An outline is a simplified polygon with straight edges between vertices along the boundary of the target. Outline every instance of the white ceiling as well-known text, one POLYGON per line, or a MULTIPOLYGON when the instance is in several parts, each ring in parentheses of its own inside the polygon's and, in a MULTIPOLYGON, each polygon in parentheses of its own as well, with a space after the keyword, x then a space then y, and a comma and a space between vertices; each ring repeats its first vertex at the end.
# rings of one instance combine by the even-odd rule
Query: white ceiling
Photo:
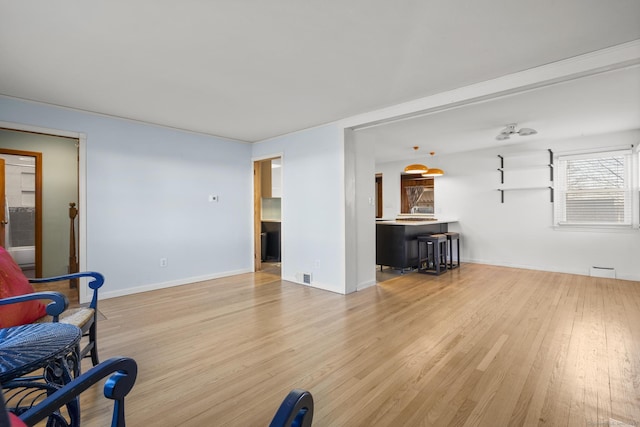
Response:
MULTIPOLYGON (((366 0, 209 0, 139 0, 135 1, 37 0, 28 1, 0 0, 0 94, 253 142, 568 58, 640 38, 640 2, 635 0, 493 0, 454 2, 445 0, 413 1, 366 0)), ((493 117, 501 125, 513 121, 543 129, 540 117, 526 111, 511 120, 493 117)), ((476 126, 496 126, 489 116, 476 126)), ((459 128, 461 118, 449 118, 459 128)), ((462 126, 476 130, 471 120, 462 126)))
POLYGON ((364 141, 374 147, 376 162, 381 163, 416 158, 429 157, 429 152, 434 151, 438 155, 495 147, 513 147, 522 142, 531 143, 636 129, 640 129, 640 65, 628 68, 612 71, 483 102, 357 131, 359 140, 364 141), (537 135, 523 136, 516 135, 507 140, 499 141, 494 137, 509 123, 518 123, 518 128, 527 127, 538 131, 537 135), (415 152, 413 146, 421 147, 415 152))

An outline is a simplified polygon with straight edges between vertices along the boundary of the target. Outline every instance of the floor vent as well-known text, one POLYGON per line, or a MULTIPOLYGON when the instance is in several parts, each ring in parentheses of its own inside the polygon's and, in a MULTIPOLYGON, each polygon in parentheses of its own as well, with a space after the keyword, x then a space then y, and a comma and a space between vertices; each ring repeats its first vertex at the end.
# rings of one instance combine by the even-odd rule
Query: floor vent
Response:
POLYGON ((615 269, 610 267, 602 267, 592 266, 590 270, 590 276, 592 277, 611 278, 616 278, 616 276, 615 269))

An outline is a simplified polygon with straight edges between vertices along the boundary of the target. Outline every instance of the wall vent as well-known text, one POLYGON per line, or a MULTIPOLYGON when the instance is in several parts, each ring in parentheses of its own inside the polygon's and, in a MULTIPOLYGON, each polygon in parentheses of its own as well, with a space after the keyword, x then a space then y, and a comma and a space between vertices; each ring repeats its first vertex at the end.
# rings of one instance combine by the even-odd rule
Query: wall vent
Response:
POLYGON ((590 269, 590 276, 592 277, 609 278, 616 278, 616 276, 615 269, 611 267, 602 267, 592 266, 590 269))
POLYGON ((311 284, 311 274, 309 273, 303 273, 303 283, 307 284, 311 284))

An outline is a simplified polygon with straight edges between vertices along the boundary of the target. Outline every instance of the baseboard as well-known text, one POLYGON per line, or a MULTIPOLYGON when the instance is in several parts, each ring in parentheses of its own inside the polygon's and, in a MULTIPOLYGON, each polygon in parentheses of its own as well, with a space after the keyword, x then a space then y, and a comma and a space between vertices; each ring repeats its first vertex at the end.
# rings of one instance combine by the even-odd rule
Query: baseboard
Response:
POLYGON ((334 286, 327 285, 319 282, 313 281, 309 284, 303 282, 299 280, 294 277, 288 277, 282 276, 282 280, 294 283, 300 285, 319 289, 339 294, 344 295, 344 291, 340 291, 336 290, 334 286))
POLYGON ((240 269, 242 270, 229 271, 200 276, 196 276, 187 278, 164 282, 145 285, 111 291, 105 291, 101 290, 99 294, 101 299, 106 299, 129 295, 156 290, 178 286, 227 277, 253 272, 251 269, 240 269))
MULTIPOLYGON (((471 259, 473 260, 467 260, 463 259, 463 263, 467 262, 472 263, 490 265, 505 267, 552 272, 586 276, 590 276, 590 271, 588 267, 584 269, 568 269, 544 267, 512 263, 499 263, 483 260, 471 259)), ((629 275, 619 274, 615 277, 620 280, 635 281, 640 281, 640 275, 629 275)))
POLYGON ((360 291, 365 289, 376 285, 378 281, 374 280, 373 281, 365 282, 357 285, 356 290, 356 291, 360 291))

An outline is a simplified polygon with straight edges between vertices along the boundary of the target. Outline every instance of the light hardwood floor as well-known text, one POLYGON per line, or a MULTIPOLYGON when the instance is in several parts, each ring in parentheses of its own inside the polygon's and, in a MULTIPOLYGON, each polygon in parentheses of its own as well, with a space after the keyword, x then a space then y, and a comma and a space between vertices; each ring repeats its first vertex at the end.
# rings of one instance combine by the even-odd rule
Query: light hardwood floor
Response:
MULTIPOLYGON (((414 273, 399 276, 371 288, 345 296, 281 281, 278 276, 264 273, 244 275, 101 301, 101 312, 107 317, 99 323, 101 359, 121 354, 135 358, 139 366, 139 378, 126 403, 128 426, 267 426, 283 398, 291 388, 310 389, 316 402, 314 426, 505 426, 509 425, 582 426, 640 426, 640 282, 634 282, 464 263, 463 267, 438 277, 414 273)), ((101 395, 102 387, 94 387, 82 397, 83 426, 107 426, 110 405, 101 395)))

